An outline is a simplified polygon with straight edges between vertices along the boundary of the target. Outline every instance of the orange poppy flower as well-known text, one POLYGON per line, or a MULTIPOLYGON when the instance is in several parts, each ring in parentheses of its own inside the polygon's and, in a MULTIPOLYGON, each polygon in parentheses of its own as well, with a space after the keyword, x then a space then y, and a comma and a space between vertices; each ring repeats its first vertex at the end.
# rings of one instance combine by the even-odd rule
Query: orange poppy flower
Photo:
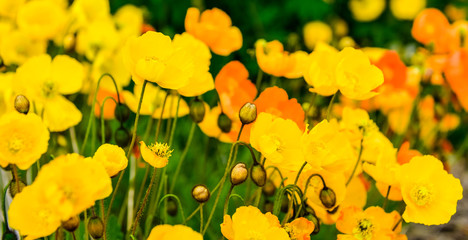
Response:
POLYGON ((409 162, 413 157, 418 156, 422 156, 422 155, 418 150, 414 150, 410 149, 410 143, 407 141, 401 145, 401 146, 397 154, 397 162, 401 165, 402 165, 409 162))
POLYGON ((404 88, 406 83, 407 73, 407 69, 405 65, 401 60, 397 52, 389 50, 384 52, 383 56, 374 64, 383 72, 384 78, 384 84, 382 85, 387 85, 392 86, 395 88, 404 88))
POLYGON ((222 68, 218 74, 215 79, 215 88, 218 93, 222 108, 223 112, 227 115, 232 119, 238 118, 238 113, 240 109, 245 103, 253 101, 253 100, 257 94, 257 90, 255 86, 248 78, 248 71, 242 63, 238 61, 231 61, 222 68))
POLYGON ((242 47, 242 35, 240 31, 237 27, 233 26, 230 17, 223 11, 217 8, 206 10, 200 15, 200 11, 196 8, 192 7, 188 9, 185 20, 185 27, 186 31, 207 44, 213 52, 219 55, 226 56, 242 47))
POLYGON ((413 26, 411 32, 413 37, 418 41, 424 44, 434 43, 435 51, 439 52, 443 51, 448 40, 447 37, 448 37, 446 33, 450 26, 448 20, 445 16, 440 10, 433 8, 429 8, 420 12, 413 22, 413 26))
POLYGON ((445 67, 444 71, 446 79, 449 84, 451 88, 455 93, 460 103, 467 112, 468 110, 468 95, 465 94, 468 92, 468 49, 461 49, 454 52, 449 58, 445 67))
MULTIPOLYGON (((117 96, 116 92, 107 90, 107 89, 101 87, 98 91, 94 111, 95 116, 100 118, 101 116, 101 107, 105 98, 109 96, 113 98, 117 101, 117 96)), ((105 101, 104 109, 103 114, 105 120, 113 119, 115 117, 114 114, 116 106, 116 104, 113 100, 109 99, 105 101)), ((121 94, 120 97, 121 102, 123 102, 123 97, 121 94)))

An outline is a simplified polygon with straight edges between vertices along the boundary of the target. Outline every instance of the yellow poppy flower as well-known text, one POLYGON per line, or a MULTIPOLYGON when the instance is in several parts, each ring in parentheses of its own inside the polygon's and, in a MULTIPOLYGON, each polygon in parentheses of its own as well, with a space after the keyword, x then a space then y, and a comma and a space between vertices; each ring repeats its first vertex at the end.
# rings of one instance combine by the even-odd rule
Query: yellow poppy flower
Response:
POLYGON ((318 42, 322 42, 327 44, 330 43, 333 37, 333 33, 331 27, 327 24, 323 22, 319 21, 314 21, 306 24, 303 29, 304 39, 305 44, 308 49, 313 50, 316 45, 318 42))
POLYGON ((22 236, 26 236, 25 240, 39 239, 41 237, 48 236, 54 233, 59 226, 60 226, 63 219, 62 216, 70 216, 71 208, 65 209, 60 208, 57 206, 61 206, 61 199, 56 197, 48 198, 47 194, 44 193, 45 187, 44 189, 37 186, 26 186, 22 191, 15 196, 8 210, 8 219, 10 227, 19 231, 22 236))
POLYGON ((384 10, 386 5, 385 0, 352 0, 350 1, 349 2, 349 7, 353 16, 354 19, 358 21, 365 22, 373 21, 374 20, 380 16, 384 10))
POLYGON ((15 164, 21 169, 26 170, 46 152, 48 147, 49 132, 39 116, 31 113, 27 115, 21 114, 15 111, 13 111, 3 115, 0 119, 0 166, 5 167, 9 164, 15 164))
POLYGON ((206 92, 215 88, 214 83, 213 77, 209 71, 210 61, 211 57, 211 53, 208 47, 201 41, 197 39, 191 35, 187 33, 183 33, 175 36, 173 40, 174 46, 186 49, 190 52, 194 59, 195 68, 193 76, 189 80, 187 85, 177 90, 183 96, 191 97, 201 95, 206 92))
POLYGON ((392 13, 397 19, 406 20, 412 20, 416 17, 418 13, 426 7, 426 0, 391 0, 390 3, 390 9, 392 13))
POLYGON ((128 164, 128 160, 124 151, 121 147, 115 145, 109 144, 103 144, 98 148, 93 157, 94 160, 101 163, 104 167, 109 176, 112 177, 118 174, 122 170, 126 168, 128 164))
POLYGON ((110 18, 105 20, 94 21, 86 25, 86 27, 80 30, 77 35, 76 40, 76 52, 85 56, 90 60, 94 60, 98 52, 103 51, 112 51, 117 47, 119 42, 119 38, 116 27, 114 22, 110 18))
POLYGON ((339 88, 336 84, 335 70, 338 59, 338 51, 334 48, 324 43, 320 42, 315 46, 315 50, 310 54, 309 59, 309 64, 304 72, 304 78, 307 83, 313 87, 309 91, 314 92, 324 96, 329 96, 335 94, 339 88))
POLYGON ((297 144, 297 140, 301 138, 302 132, 295 122, 289 119, 280 118, 268 113, 260 113, 257 118, 251 129, 250 136, 250 142, 253 148, 262 153, 262 154, 270 163, 289 170, 298 171, 304 162, 304 156, 302 153, 300 144, 297 144))
POLYGON ((7 33, 2 34, 2 38, 0 42, 0 54, 5 65, 9 65, 16 64, 20 65, 22 64, 31 57, 46 53, 47 47, 47 41, 43 40, 32 40, 24 31, 14 30, 7 33))
POLYGON ((350 240, 354 239, 359 240, 395 239, 402 227, 397 228, 395 232, 392 229, 400 217, 398 212, 394 211, 390 213, 386 213, 381 207, 370 207, 363 211, 359 207, 351 206, 342 210, 341 214, 336 224, 336 228, 343 233, 338 235, 338 240, 350 240))
POLYGON ((203 236, 199 233, 184 225, 170 225, 164 224, 162 225, 158 225, 151 230, 150 234, 147 239, 148 240, 166 240, 179 239, 184 240, 182 239, 199 240, 203 240, 203 236))
MULTIPOLYGON (((149 115, 156 119, 159 119, 161 115, 164 100, 166 93, 160 88, 152 84, 147 84, 145 90, 143 100, 140 111, 140 115, 149 115)), ((125 91, 122 93, 126 104, 132 111, 136 113, 138 107, 138 103, 140 95, 141 95, 142 85, 135 85, 133 95, 130 91, 125 91)), ((177 109, 177 105, 178 97, 171 92, 166 101, 166 105, 164 109, 163 118, 164 119, 176 117, 175 116, 177 109)), ((178 116, 181 117, 187 115, 189 112, 189 108, 186 102, 182 98, 179 103, 179 107, 178 116)))
POLYGON ((140 141, 140 149, 142 158, 149 164, 154 167, 157 168, 161 168, 165 167, 168 163, 168 159, 173 151, 174 150, 170 150, 170 148, 167 144, 157 143, 153 144, 148 147, 144 142, 145 141, 140 141))
POLYGON ((221 232, 228 240, 251 239, 255 238, 260 239, 285 240, 290 239, 287 232, 282 228, 277 217, 270 213, 263 214, 258 208, 251 206, 243 206, 236 209, 236 211, 233 216, 225 215, 223 223, 221 225, 221 232))
POLYGON ((0 16, 14 20, 16 19, 17 13, 19 9, 26 1, 27 0, 3 0, 1 1, 0 2, 0 16))
POLYGON ((70 7, 70 12, 72 25, 70 28, 71 31, 79 29, 85 27, 90 23, 96 21, 106 19, 110 17, 110 6, 108 0, 75 0, 70 7))
POLYGON ((293 220, 292 222, 285 224, 285 229, 289 234, 291 240, 310 240, 310 236, 314 230, 316 228, 315 227, 314 223, 303 217, 301 217, 293 220))
POLYGON ((37 176, 32 185, 27 187, 13 199, 8 213, 10 226, 20 231, 20 233, 34 238, 50 235, 59 226, 61 222, 79 214, 83 211, 94 205, 95 201, 102 199, 110 195, 112 191, 112 183, 103 166, 99 163, 90 158, 85 158, 77 154, 69 154, 60 156, 43 166, 37 176))
POLYGON ((187 85, 190 79, 193 75, 195 66, 193 56, 184 48, 178 47, 174 45, 169 37, 159 32, 149 31, 139 37, 128 40, 124 48, 124 60, 131 73, 132 77, 136 84, 141 84, 146 80, 156 83, 163 88, 174 89, 178 89, 187 85))
POLYGON ((143 9, 135 6, 131 4, 126 4, 118 9, 114 16, 114 20, 117 26, 120 36, 125 39, 129 37, 138 36, 141 34, 144 21, 144 14, 143 9))
POLYGON ((323 120, 311 129, 309 132, 305 132, 302 136, 300 144, 306 161, 315 169, 324 169, 333 172, 342 172, 348 170, 353 165, 357 158, 353 149, 345 133, 339 131, 339 125, 335 122, 328 122, 327 120, 323 120))
POLYGON ((257 62, 261 69, 265 72, 274 76, 280 77, 297 78, 302 76, 302 74, 291 74, 294 70, 298 71, 296 65, 302 62, 299 60, 303 60, 302 56, 307 55, 305 52, 299 51, 290 54, 289 52, 285 51, 282 43, 276 40, 267 43, 264 39, 260 39, 255 43, 255 47, 257 62))
POLYGON ((384 82, 383 74, 381 70, 374 65, 371 65, 368 57, 361 51, 350 47, 347 47, 338 53, 338 63, 336 67, 336 82, 338 87, 343 95, 349 98, 357 100, 366 100, 378 94, 372 91, 384 82))
POLYGON ((25 5, 21 6, 18 12, 17 19, 17 23, 20 30, 26 32, 32 39, 41 40, 51 40, 56 36, 64 29, 66 18, 66 13, 63 8, 53 1, 49 0, 34 0, 32 1, 28 1, 25 5), (39 18, 42 21, 38 21, 39 18))
POLYGON ((400 182, 403 199, 406 204, 406 209, 402 216, 406 222, 413 222, 428 225, 437 225, 447 223, 456 210, 458 200, 462 199, 462 195, 463 189, 461 185, 460 180, 449 174, 444 170, 442 162, 434 157, 429 155, 413 157, 409 163, 402 165, 400 173, 397 177, 400 182))
POLYGON ((51 132, 63 131, 71 127, 76 125, 81 121, 82 115, 72 102, 61 95, 73 94, 80 91, 84 77, 84 70, 82 65, 74 59, 65 55, 58 55, 52 60, 49 55, 42 55, 31 58, 21 66, 17 70, 16 78, 20 87, 24 89, 26 95, 30 100, 34 101, 39 112, 43 112, 43 119, 51 132), (68 114, 63 114, 65 112, 68 114))

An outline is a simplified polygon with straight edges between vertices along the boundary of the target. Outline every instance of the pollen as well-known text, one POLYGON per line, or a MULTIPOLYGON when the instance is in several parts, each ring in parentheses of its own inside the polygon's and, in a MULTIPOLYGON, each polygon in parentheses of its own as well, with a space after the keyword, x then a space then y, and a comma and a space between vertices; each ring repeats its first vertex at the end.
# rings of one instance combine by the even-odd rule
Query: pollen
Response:
POLYGON ((13 137, 9 142, 8 145, 8 149, 9 149, 11 153, 16 153, 23 149, 24 145, 23 141, 22 139, 13 137))
POLYGON ((353 232, 354 232, 357 239, 364 240, 368 240, 372 239, 372 235, 374 228, 374 226, 371 220, 366 218, 364 218, 359 220, 358 225, 354 228, 353 232))
POLYGON ((431 189, 425 186, 416 186, 411 190, 410 195, 413 201, 419 206, 424 206, 430 203, 432 200, 433 195, 431 189))
POLYGON ((173 150, 170 149, 169 145, 168 145, 165 143, 155 143, 148 147, 157 155, 157 156, 163 158, 168 159, 171 155, 173 151, 173 150))

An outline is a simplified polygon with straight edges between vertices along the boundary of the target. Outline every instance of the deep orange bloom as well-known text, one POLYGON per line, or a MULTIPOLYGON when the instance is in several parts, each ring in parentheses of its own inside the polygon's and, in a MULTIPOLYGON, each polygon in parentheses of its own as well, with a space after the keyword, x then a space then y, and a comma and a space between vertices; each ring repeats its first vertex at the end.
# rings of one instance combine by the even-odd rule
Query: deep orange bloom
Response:
POLYGON ((409 162, 413 157, 418 156, 422 156, 422 154, 417 150, 410 149, 410 143, 407 141, 401 145, 401 146, 397 154, 397 162, 401 165, 402 165, 409 162))
POLYGON ((384 85, 389 85, 395 88, 404 88, 406 83, 407 73, 406 74, 407 69, 405 65, 401 60, 397 52, 390 50, 385 52, 383 55, 375 64, 382 71, 384 75, 384 85))
POLYGON ((226 56, 242 47, 242 35, 240 31, 237 27, 233 26, 230 17, 223 11, 217 8, 209 9, 200 14, 200 11, 196 8, 192 7, 188 9, 185 20, 185 28, 187 32, 199 39, 209 46, 213 52, 219 55, 226 56))
POLYGON ((411 32, 413 37, 418 41, 424 44, 434 43, 435 52, 442 52, 446 50, 450 41, 450 37, 447 33, 450 26, 448 20, 445 16, 440 10, 433 8, 429 8, 420 12, 413 22, 413 26, 411 32))
POLYGON ((245 103, 253 101, 253 100, 257 94, 257 90, 255 86, 248 78, 248 71, 242 63, 238 61, 231 61, 222 68, 218 74, 215 79, 215 87, 217 92, 218 92, 223 112, 228 115, 231 119, 235 119, 240 109, 245 103))
MULTIPOLYGON (((97 95, 94 113, 96 117, 100 117, 101 115, 101 107, 105 98, 109 96, 113 98, 117 101, 117 96, 116 92, 107 90, 108 89, 103 88, 99 88, 97 95)), ((104 112, 104 118, 108 120, 108 119, 112 119, 115 117, 114 114, 116 106, 116 103, 111 99, 109 99, 105 101, 104 109, 103 114, 104 112)), ((121 94, 120 97, 121 102, 123 102, 123 97, 121 94)))
POLYGON ((466 94, 468 91, 468 49, 461 49, 454 52, 449 58, 445 67, 444 71, 446 79, 449 84, 451 88, 454 92, 463 108, 468 112, 468 95, 466 94))

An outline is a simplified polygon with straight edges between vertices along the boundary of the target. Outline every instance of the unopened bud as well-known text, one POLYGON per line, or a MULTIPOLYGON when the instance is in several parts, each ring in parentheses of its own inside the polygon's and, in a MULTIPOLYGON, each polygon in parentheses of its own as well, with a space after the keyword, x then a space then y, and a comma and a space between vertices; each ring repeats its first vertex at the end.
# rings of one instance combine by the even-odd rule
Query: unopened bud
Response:
POLYGON ((2 240, 16 240, 18 239, 16 234, 15 233, 8 230, 6 230, 8 231, 4 233, 2 237, 2 240))
POLYGON ((176 216, 178 211, 178 206, 176 202, 176 201, 171 198, 169 198, 169 200, 167 202, 166 210, 169 215, 172 216, 176 216))
POLYGON ((130 140, 130 135, 126 129, 122 127, 121 127, 117 129, 114 136, 116 144, 120 147, 124 148, 129 144, 130 140))
POLYGON ((210 193, 206 186, 199 184, 201 185, 196 185, 192 190, 192 196, 197 202, 202 203, 206 202, 208 201, 210 197, 210 193))
POLYGON ((205 114, 205 106, 203 102, 203 101, 198 98, 196 98, 191 102, 190 109, 190 116, 192 120, 196 123, 199 123, 203 121, 205 114))
POLYGON ((273 181, 269 180, 268 179, 262 189, 263 193, 267 196, 272 196, 274 195, 276 190, 276 186, 274 185, 273 181))
POLYGON ((336 202, 336 196, 333 190, 327 187, 324 187, 320 192, 320 199, 323 205, 327 208, 331 208, 335 206, 336 202))
POLYGON ((13 199, 17 193, 21 192, 26 185, 23 181, 19 179, 18 184, 14 178, 10 183, 9 189, 10 195, 11 195, 13 199))
POLYGON ((221 113, 218 118, 218 126, 221 130, 222 132, 227 133, 231 131, 232 126, 232 122, 231 120, 226 114, 222 113, 221 113))
POLYGON ((29 112, 30 104, 29 100, 23 95, 17 95, 14 101, 14 106, 17 111, 21 113, 26 114, 29 112))
POLYGON ((72 217, 66 221, 62 222, 62 227, 69 232, 74 232, 78 227, 80 223, 80 218, 78 216, 74 216, 72 217))
POLYGON ((114 111, 115 118, 120 122, 124 122, 129 119, 130 114, 130 110, 126 105, 119 103, 116 107, 114 111))
POLYGON ((240 184, 244 182, 247 178, 248 176, 248 171, 245 163, 237 163, 231 170, 230 179, 231 183, 235 186, 240 184))
POLYGON ((251 103, 247 102, 249 103, 244 104, 240 110, 239 113, 239 117, 241 121, 243 124, 247 124, 251 123, 255 121, 257 117, 257 108, 255 104, 251 103))
POLYGON ((91 235, 93 239, 101 239, 104 234, 104 224, 101 218, 97 216, 94 216, 89 219, 87 227, 88 229, 89 234, 91 235))
POLYGON ((313 214, 311 214, 306 217, 306 218, 313 223, 315 227, 314 228, 313 233, 312 231, 312 235, 314 235, 318 233, 319 233, 320 229, 320 222, 318 218, 313 214))
POLYGON ((266 181, 266 171, 262 165, 258 164, 254 164, 251 168, 251 170, 250 175, 252 180, 257 186, 262 187, 265 185, 266 181))

